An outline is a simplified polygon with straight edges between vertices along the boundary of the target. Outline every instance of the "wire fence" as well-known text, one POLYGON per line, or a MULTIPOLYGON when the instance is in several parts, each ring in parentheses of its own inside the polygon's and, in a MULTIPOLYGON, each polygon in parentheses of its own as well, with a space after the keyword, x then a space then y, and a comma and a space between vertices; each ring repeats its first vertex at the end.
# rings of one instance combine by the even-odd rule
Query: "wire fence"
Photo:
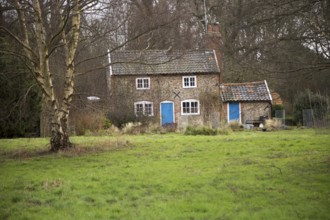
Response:
POLYGON ((304 109, 302 113, 303 113, 303 126, 309 128, 315 128, 317 133, 330 133, 330 115, 328 111, 323 113, 322 113, 316 109, 304 109))
POLYGON ((286 127, 285 126, 285 111, 284 109, 282 110, 275 110, 275 118, 279 121, 282 128, 286 127))

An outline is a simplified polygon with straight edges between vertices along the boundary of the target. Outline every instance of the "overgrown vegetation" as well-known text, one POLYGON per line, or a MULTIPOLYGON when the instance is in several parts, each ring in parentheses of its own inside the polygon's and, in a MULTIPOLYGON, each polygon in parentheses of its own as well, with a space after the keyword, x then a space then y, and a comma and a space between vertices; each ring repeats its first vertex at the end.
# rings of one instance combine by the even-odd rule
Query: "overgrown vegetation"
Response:
MULTIPOLYGON (((14 57, 0 53, 0 102, 1 106, 0 111, 0 138, 24 137, 35 136, 33 137, 39 136, 39 118, 41 94, 32 77, 27 74, 29 70, 25 65, 23 61, 14 57)), ((21 52, 17 47, 16 42, 0 33, 0 51, 13 50, 20 55, 21 52)))
POLYGON ((285 109, 283 105, 272 105, 272 112, 271 113, 272 117, 275 117, 276 115, 276 111, 279 110, 285 110, 285 109))
POLYGON ((198 127, 188 126, 185 131, 185 135, 209 135, 226 135, 230 133, 231 131, 231 129, 229 128, 223 128, 215 129, 203 126, 198 127))
POLYGON ((316 120, 320 120, 325 119, 329 116, 330 112, 329 103, 328 97, 323 96, 320 94, 311 92, 310 90, 305 90, 297 95, 293 107, 293 112, 294 120, 298 123, 302 124, 303 120, 303 110, 311 109, 313 112, 313 119, 316 120))
POLYGON ((71 129, 73 134, 78 135, 86 135, 88 132, 97 133, 102 130, 108 129, 111 125, 111 123, 106 117, 103 111, 96 111, 98 110, 93 111, 89 111, 85 111, 75 112, 75 113, 72 118, 72 124, 75 126, 71 129))
POLYGON ((115 109, 107 113, 107 117, 112 123, 112 124, 121 129, 122 128, 126 125, 124 124, 138 122, 137 118, 134 113, 135 112, 129 111, 129 108, 125 109, 125 111, 119 108, 115 108, 115 109))
POLYGON ((299 129, 301 130, 269 132, 233 132, 228 135, 204 136, 188 136, 180 134, 151 135, 84 137, 72 137, 72 141, 78 147, 51 154, 45 150, 47 139, 0 139, 0 196, 0 219, 174 219, 327 219, 330 214, 329 187, 330 150, 328 146, 330 139, 329 135, 316 135, 314 130, 299 129), (35 152, 44 150, 45 154, 22 154, 28 152, 35 152))

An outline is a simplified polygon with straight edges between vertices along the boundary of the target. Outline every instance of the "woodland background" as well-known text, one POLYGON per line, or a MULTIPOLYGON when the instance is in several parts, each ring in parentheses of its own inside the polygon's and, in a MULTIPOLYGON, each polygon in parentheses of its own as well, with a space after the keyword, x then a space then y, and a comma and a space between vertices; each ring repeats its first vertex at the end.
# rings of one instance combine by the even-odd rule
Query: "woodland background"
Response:
MULTIPOLYGON (((80 0, 85 9, 80 11, 80 36, 74 59, 75 65, 74 88, 70 114, 83 114, 80 109, 95 108, 95 105, 88 106, 86 96, 99 96, 104 103, 107 98, 106 88, 107 56, 108 51, 127 49, 159 49, 180 50, 205 48, 205 21, 220 23, 221 41, 218 46, 222 54, 222 72, 224 82, 242 82, 262 80, 266 79, 271 90, 279 93, 284 101, 285 107, 288 113, 292 113, 292 104, 299 93, 308 90, 329 97, 330 79, 330 0, 179 0, 110 0, 106 1, 80 0)), ((15 3, 19 3, 28 10, 32 1, 17 1, 3 0, 0 5, 0 137, 40 136, 40 121, 44 119, 43 94, 28 66, 26 57, 22 56, 24 48, 14 38, 21 35, 15 3)), ((47 33, 53 34, 60 26, 55 11, 57 5, 70 5, 70 1, 54 0, 39 0, 39 4, 47 22, 44 28, 51 58, 49 64, 54 84, 54 90, 58 97, 64 96, 62 88, 65 83, 65 50, 60 46, 61 40, 55 45, 56 37, 47 39, 47 33)), ((35 18, 32 12, 25 17, 34 25, 35 18)), ((35 31, 32 24, 28 34, 33 38, 35 31)), ((64 33, 69 33, 70 26, 65 26, 64 33)))

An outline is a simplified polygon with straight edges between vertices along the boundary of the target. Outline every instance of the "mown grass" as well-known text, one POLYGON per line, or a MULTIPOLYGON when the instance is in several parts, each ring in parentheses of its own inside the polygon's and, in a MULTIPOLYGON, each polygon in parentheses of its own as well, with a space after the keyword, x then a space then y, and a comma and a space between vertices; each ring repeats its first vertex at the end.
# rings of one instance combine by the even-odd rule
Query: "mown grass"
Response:
POLYGON ((262 132, 237 132, 222 136, 187 136, 179 134, 126 136, 90 137, 72 137, 77 146, 74 150, 52 154, 46 153, 47 139, 26 139, 0 140, 0 219, 329 219, 330 195, 330 137, 326 135, 316 135, 314 130, 294 130, 292 131, 262 132))

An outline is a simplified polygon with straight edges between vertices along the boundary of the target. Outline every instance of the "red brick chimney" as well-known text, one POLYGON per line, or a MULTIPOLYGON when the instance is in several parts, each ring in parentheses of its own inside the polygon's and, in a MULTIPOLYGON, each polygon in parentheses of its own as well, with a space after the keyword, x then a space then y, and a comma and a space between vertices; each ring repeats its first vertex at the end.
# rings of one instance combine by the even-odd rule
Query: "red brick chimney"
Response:
POLYGON ((211 21, 207 24, 206 44, 206 48, 212 50, 214 50, 217 58, 218 65, 220 69, 220 83, 222 83, 222 77, 223 73, 222 68, 222 62, 221 43, 221 38, 220 27, 219 22, 211 21))

